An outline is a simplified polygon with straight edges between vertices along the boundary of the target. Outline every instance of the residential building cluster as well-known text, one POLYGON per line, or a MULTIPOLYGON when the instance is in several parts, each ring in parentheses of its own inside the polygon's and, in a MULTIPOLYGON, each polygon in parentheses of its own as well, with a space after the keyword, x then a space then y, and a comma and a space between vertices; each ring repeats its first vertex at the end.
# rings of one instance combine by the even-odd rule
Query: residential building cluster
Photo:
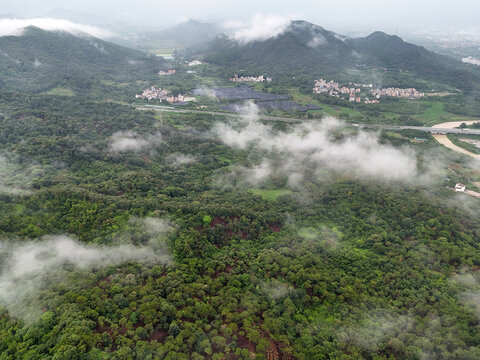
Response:
POLYGON ((345 99, 347 99, 351 102, 355 102, 359 103, 363 101, 363 102, 368 103, 378 103, 378 100, 371 100, 367 97, 362 100, 360 94, 362 90, 360 87, 364 87, 369 88, 373 86, 372 84, 366 84, 348 83, 351 85, 358 86, 356 87, 348 87, 341 84, 332 80, 328 81, 323 79, 318 79, 320 80, 315 80, 313 91, 315 93, 325 93, 330 96, 345 99))
POLYGON ((358 83, 352 82, 354 83, 350 82, 347 84, 357 87, 369 88, 373 88, 373 84, 369 83, 371 84, 358 83))
POLYGON ((315 84, 313 90, 314 93, 328 93, 329 96, 339 97, 346 94, 355 98, 355 94, 360 93, 362 89, 351 87, 351 88, 344 86, 340 85, 339 83, 332 80, 328 81, 323 79, 318 79, 320 80, 315 80, 315 84))
POLYGON ((318 80, 315 80, 314 85, 313 92, 319 94, 323 93, 333 97, 342 98, 351 102, 371 104, 378 103, 381 96, 385 96, 405 98, 413 99, 423 97, 424 93, 418 91, 414 88, 409 88, 405 89, 401 88, 372 89, 374 84, 353 83, 351 82, 347 84, 351 86, 346 86, 332 80, 328 81, 323 79, 318 80), (371 89, 370 92, 371 95, 367 96, 364 89, 371 89))
POLYGON ((168 91, 164 89, 158 88, 157 88, 153 86, 151 88, 144 90, 142 94, 140 95, 137 94, 135 97, 138 99, 139 98, 150 100, 161 100, 165 99, 168 95, 168 91))
POLYGON ((151 88, 147 89, 140 95, 134 96, 138 99, 142 99, 163 101, 167 102, 171 104, 180 103, 192 102, 196 102, 196 98, 180 94, 176 96, 169 95, 169 91, 165 89, 157 88, 153 86, 151 88))
POLYGON ((169 69, 171 70, 164 71, 162 70, 158 72, 158 75, 162 76, 171 75, 175 74, 176 72, 176 70, 174 69, 169 69))
POLYGON ((256 83, 265 82, 271 82, 272 80, 272 78, 263 76, 264 75, 256 76, 240 76, 239 78, 238 74, 235 74, 234 77, 230 78, 229 81, 236 82, 258 82, 256 83))
POLYGON ((376 104, 380 102, 379 100, 375 99, 370 100, 368 97, 366 97, 363 102, 366 104, 376 104))
POLYGON ((407 89, 388 87, 390 88, 379 89, 375 89, 371 90, 372 95, 378 99, 382 96, 396 97, 405 98, 420 98, 425 96, 426 95, 422 92, 417 91, 415 88, 405 88, 407 89))

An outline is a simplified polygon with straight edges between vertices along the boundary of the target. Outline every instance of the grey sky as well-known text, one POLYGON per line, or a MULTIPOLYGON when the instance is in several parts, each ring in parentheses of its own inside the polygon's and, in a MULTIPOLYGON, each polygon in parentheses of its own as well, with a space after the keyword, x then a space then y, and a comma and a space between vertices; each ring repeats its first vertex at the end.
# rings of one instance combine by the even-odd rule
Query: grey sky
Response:
POLYGON ((447 33, 460 30, 479 33, 478 16, 480 12, 480 2, 476 0, 316 0, 266 0, 262 1, 254 0, 178 0, 172 1, 156 0, 17 0, 0 0, 0 13, 13 13, 23 17, 44 16, 54 9, 61 8, 96 15, 113 22, 122 23, 138 26, 163 28, 189 18, 217 20, 245 20, 256 14, 272 14, 284 16, 294 19, 304 19, 338 32, 362 31, 367 32, 375 30, 404 33, 421 30, 442 30, 447 33))

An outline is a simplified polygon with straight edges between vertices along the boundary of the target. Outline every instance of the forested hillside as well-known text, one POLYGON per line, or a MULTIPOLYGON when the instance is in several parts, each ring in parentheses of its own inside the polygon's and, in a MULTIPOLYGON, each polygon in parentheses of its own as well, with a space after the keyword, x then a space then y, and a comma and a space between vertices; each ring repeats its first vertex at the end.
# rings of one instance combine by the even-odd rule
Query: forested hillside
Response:
POLYGON ((121 96, 127 94, 132 95, 132 86, 135 90, 135 82, 154 79, 163 63, 162 59, 137 50, 127 48, 86 35, 75 35, 65 32, 52 32, 33 27, 28 27, 21 36, 6 36, 0 37, 0 83, 4 91, 35 92, 57 91, 69 95, 78 94, 91 97, 104 98, 105 94, 121 96))
MULTIPOLYGON (((480 265, 478 205, 452 207, 451 195, 440 182, 427 185, 401 181, 383 181, 367 178, 327 163, 323 172, 308 171, 294 186, 288 173, 273 173, 263 182, 241 183, 245 171, 262 169, 262 152, 252 151, 251 147, 231 146, 216 135, 227 120, 204 114, 158 114, 112 103, 99 103, 84 99, 42 95, 27 95, 0 93, 0 175, 0 228, 3 263, 12 266, 0 276, 0 359, 215 359, 476 359, 480 357, 480 326, 478 316, 479 283, 475 272, 480 265), (14 272, 25 254, 38 254, 30 260, 32 271, 14 272), (78 256, 61 252, 66 245, 76 248, 78 256), (42 252, 37 246, 55 249, 54 255, 42 252)), ((373 139, 374 134, 343 134, 334 131, 328 136, 333 147, 373 139)), ((385 152, 411 145, 406 139, 383 137, 379 140, 385 152)), ((284 124, 272 126, 279 136, 290 136, 295 130, 284 124)), ((273 152, 271 157, 285 163, 284 154, 273 152)), ((309 129, 302 128, 307 142, 309 129)))
POLYGON ((305 21, 292 21, 285 31, 266 40, 256 40, 245 43, 239 42, 227 36, 220 36, 208 43, 194 47, 186 55, 202 55, 207 62, 223 67, 227 73, 254 74, 267 74, 282 82, 292 81, 292 77, 300 77, 310 82, 317 77, 326 77, 333 79, 364 81, 390 86, 405 85, 405 80, 419 88, 444 85, 464 90, 477 89, 480 75, 477 69, 466 66, 459 61, 452 58, 429 51, 422 47, 405 42, 401 38, 381 32, 375 32, 364 38, 348 38, 305 21), (425 81, 432 83, 426 85, 425 81))

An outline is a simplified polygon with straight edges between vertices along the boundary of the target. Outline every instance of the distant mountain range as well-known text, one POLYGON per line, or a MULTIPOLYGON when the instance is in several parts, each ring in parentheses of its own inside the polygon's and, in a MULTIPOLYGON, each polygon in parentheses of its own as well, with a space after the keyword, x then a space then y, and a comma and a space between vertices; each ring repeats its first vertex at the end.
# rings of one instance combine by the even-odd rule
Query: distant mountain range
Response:
POLYGON ((451 87, 470 90, 479 86, 480 72, 474 71, 455 59, 429 51, 422 47, 405 42, 400 37, 377 32, 362 38, 348 38, 305 21, 293 21, 283 33, 263 41, 253 41, 242 44, 225 35, 221 35, 206 44, 189 49, 185 54, 190 55, 203 56, 206 62, 222 66, 228 74, 239 73, 251 75, 265 74, 277 78, 289 78, 302 76, 335 78, 340 80, 354 78, 371 82, 377 82, 386 85, 406 85, 410 84, 427 87, 432 84, 446 84, 451 87))
POLYGON ((38 92, 47 91, 58 86, 67 87, 79 93, 89 93, 101 83, 115 82, 119 83, 153 78, 164 60, 144 52, 124 47, 86 35, 75 35, 65 32, 52 32, 33 27, 28 27, 21 36, 6 36, 0 37, 0 85, 3 90, 10 90, 30 92, 38 92))
POLYGON ((21 17, 14 15, 16 14, 10 13, 6 13, 4 14, 0 14, 0 19, 21 19, 21 17))
POLYGON ((144 48, 152 50, 176 50, 196 45, 213 40, 225 30, 217 23, 211 22, 207 22, 196 20, 189 20, 180 23, 172 27, 163 30, 143 32, 139 34, 138 46, 144 48))
POLYGON ((211 22, 204 22, 196 20, 188 20, 172 27, 152 34, 151 35, 164 40, 169 40, 190 45, 212 40, 223 31, 222 27, 219 24, 211 22))
MULTIPOLYGON (((467 91, 480 88, 480 68, 470 67, 455 59, 429 51, 422 47, 407 43, 398 37, 379 32, 360 38, 348 38, 304 21, 293 21, 284 32, 266 40, 240 43, 223 34, 218 24, 189 21, 157 34, 161 38, 191 44, 187 50, 178 52, 179 57, 203 57, 206 62, 218 65, 220 75, 226 77, 237 73, 241 75, 268 75, 280 83, 304 86, 306 91, 311 87, 314 79, 321 77, 334 80, 371 82, 383 86, 416 87, 423 90, 445 90, 461 89, 467 91)), ((58 87, 68 88, 79 94, 92 94, 96 96, 109 86, 133 91, 130 85, 142 80, 150 84, 156 77, 158 70, 167 65, 163 59, 142 51, 118 45, 86 35, 75 35, 65 32, 52 32, 29 26, 21 36, 0 36, 0 87, 5 90, 32 92, 45 92, 58 87)))

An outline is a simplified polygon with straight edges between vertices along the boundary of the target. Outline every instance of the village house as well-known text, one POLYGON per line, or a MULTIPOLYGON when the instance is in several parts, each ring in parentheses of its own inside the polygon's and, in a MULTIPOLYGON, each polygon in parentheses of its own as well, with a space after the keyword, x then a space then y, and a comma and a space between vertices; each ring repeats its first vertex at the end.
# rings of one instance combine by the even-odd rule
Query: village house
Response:
POLYGON ((172 69, 165 71, 162 70, 158 72, 158 75, 163 76, 172 75, 176 73, 176 70, 172 69))
POLYGON ((187 66, 190 67, 201 65, 202 65, 202 62, 197 60, 193 60, 193 61, 187 63, 187 66))
MULTIPOLYGON (((373 84, 348 83, 348 85, 352 85, 356 87, 349 87, 342 85, 332 80, 328 81, 323 79, 319 79, 314 81, 313 93, 320 94, 324 93, 330 96, 340 98, 358 103, 362 102, 362 98, 364 95, 361 88, 371 89, 373 86, 373 84)), ((414 88, 391 88, 379 89, 373 89, 370 92, 373 98, 365 97, 363 101, 366 104, 376 104, 380 102, 379 100, 381 96, 400 97, 400 98, 413 99, 424 97, 424 93, 419 91, 414 88)))
POLYGON ((165 101, 171 104, 180 103, 193 102, 197 101, 195 97, 189 97, 185 95, 180 94, 176 96, 169 95, 169 91, 161 88, 156 88, 152 86, 151 88, 147 89, 140 95, 134 96, 138 99, 147 99, 148 101, 152 100, 165 101))
POLYGON ((411 98, 411 99, 424 97, 424 93, 418 91, 414 88, 409 88, 405 89, 401 88, 394 88, 390 87, 388 88, 371 90, 371 92, 377 99, 381 96, 397 97, 404 98, 411 98))
POLYGON ((465 192, 466 188, 466 185, 465 185, 461 183, 457 183, 455 186, 455 191, 458 192, 465 192))
POLYGON ((256 76, 240 76, 239 78, 238 74, 236 74, 231 78, 230 77, 229 81, 236 82, 254 82, 258 83, 263 82, 271 82, 272 80, 272 78, 268 77, 264 77, 264 75, 256 76))

